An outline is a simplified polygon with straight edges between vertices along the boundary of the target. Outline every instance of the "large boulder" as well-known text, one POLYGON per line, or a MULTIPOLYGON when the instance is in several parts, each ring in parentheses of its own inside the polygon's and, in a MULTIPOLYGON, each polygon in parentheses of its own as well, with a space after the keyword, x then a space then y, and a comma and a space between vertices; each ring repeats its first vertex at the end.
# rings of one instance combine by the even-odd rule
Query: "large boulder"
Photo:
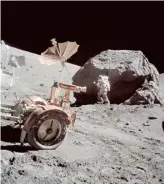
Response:
POLYGON ((147 76, 153 80, 158 87, 159 83, 159 73, 155 66, 149 62, 145 55, 141 51, 119 50, 108 50, 102 52, 94 57, 88 60, 73 77, 73 83, 76 85, 85 86, 87 87, 87 91, 86 95, 80 94, 76 95, 77 101, 81 100, 85 101, 92 100, 94 101, 96 97, 97 91, 94 81, 96 81, 99 75, 108 75, 111 86, 111 90, 108 95, 111 103, 121 103, 130 98, 135 91, 140 88, 144 81, 147 76))

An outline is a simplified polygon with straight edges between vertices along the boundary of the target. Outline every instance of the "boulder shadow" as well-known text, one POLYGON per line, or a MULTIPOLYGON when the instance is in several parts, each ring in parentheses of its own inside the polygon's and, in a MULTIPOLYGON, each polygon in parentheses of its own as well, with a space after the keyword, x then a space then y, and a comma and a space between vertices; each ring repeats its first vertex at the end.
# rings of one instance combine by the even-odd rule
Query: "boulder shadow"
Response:
POLYGON ((85 105, 93 105, 97 103, 97 98, 94 96, 90 96, 92 95, 88 96, 84 94, 85 95, 74 94, 74 96, 76 99, 76 101, 72 104, 69 106, 74 107, 79 107, 85 105))

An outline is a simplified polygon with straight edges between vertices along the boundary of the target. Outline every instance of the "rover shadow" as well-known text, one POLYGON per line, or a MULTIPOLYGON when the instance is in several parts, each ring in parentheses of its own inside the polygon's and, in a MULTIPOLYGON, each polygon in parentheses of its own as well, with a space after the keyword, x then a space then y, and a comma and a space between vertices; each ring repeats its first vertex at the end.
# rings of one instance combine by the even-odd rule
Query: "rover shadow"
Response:
POLYGON ((5 146, 1 146, 1 150, 9 150, 7 151, 22 153, 30 151, 34 151, 30 146, 26 146, 16 145, 7 145, 5 146))
POLYGON ((9 143, 12 143, 9 145, 1 145, 1 150, 6 150, 14 152, 23 152, 34 151, 34 150, 29 144, 28 146, 27 143, 26 138, 24 143, 27 145, 22 145, 21 146, 20 141, 21 129, 15 128, 11 127, 13 126, 8 125, 7 126, 1 127, 1 141, 9 143), (19 143, 19 145, 17 144, 16 146, 16 143, 19 143))
POLYGON ((17 129, 12 127, 13 126, 8 125, 6 126, 1 127, 1 141, 7 142, 14 143, 20 142, 21 129, 17 129))

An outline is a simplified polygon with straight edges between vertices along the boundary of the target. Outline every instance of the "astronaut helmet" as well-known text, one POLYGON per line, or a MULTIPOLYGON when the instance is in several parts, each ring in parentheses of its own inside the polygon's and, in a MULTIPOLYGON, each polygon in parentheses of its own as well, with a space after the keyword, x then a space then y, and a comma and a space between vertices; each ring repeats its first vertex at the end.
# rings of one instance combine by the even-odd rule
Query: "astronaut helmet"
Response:
POLYGON ((99 75, 98 78, 100 80, 104 79, 103 78, 103 75, 99 75))
POLYGON ((107 76, 103 75, 99 75, 98 78, 98 80, 108 80, 110 78, 107 76))

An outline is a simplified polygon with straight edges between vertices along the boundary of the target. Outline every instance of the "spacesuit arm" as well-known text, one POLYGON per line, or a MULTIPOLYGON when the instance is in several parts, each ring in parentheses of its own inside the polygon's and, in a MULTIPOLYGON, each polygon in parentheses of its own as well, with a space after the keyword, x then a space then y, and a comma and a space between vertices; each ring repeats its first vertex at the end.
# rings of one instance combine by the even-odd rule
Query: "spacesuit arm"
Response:
POLYGON ((96 85, 99 90, 100 88, 101 87, 99 82, 97 82, 96 85))

